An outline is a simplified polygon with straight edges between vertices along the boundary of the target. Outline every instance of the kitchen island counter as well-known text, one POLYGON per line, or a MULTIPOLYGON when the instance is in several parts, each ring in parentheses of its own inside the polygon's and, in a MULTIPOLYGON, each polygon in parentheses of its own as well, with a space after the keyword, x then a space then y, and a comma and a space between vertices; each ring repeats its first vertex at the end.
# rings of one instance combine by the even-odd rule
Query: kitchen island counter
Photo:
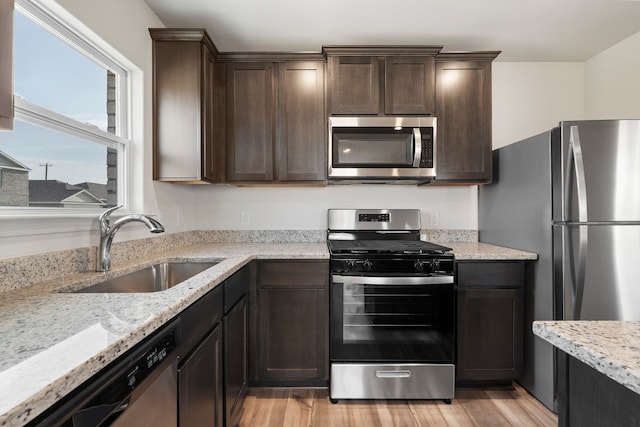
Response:
POLYGON ((640 417, 640 321, 536 321, 533 325, 534 333, 560 350, 557 354, 557 395, 558 425, 564 427, 601 426, 636 426, 640 417))
POLYGON ((533 330, 535 334, 566 353, 636 393, 640 394, 640 321, 534 321, 533 330))
MULTIPOLYGON (((329 259, 326 242, 306 243, 201 243, 179 246, 171 249, 159 244, 157 251, 115 261, 111 272, 64 273, 64 277, 54 277, 26 285, 18 283, 32 277, 29 269, 44 269, 42 259, 37 256, 0 260, 0 268, 4 280, 11 282, 0 295, 0 310, 3 314, 0 324, 0 333, 3 338, 3 345, 0 351, 0 425, 20 426, 32 420, 143 340, 245 265, 255 259, 329 259), (106 279, 131 272, 159 261, 220 261, 219 263, 179 285, 165 291, 140 294, 70 293, 76 290, 106 279)), ((535 255, 485 244, 471 243, 443 243, 452 248, 457 259, 535 259, 535 255)), ((55 265, 68 255, 64 252, 46 255, 55 265)))

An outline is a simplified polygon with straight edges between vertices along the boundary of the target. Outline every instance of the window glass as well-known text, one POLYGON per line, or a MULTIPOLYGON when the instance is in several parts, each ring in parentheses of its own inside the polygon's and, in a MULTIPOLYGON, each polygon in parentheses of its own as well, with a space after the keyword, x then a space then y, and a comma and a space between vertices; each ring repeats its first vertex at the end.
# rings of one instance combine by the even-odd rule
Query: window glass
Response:
POLYGON ((22 14, 15 12, 15 55, 14 60, 15 82, 15 94, 29 102, 64 115, 80 122, 94 125, 103 130, 107 131, 107 70, 97 64, 22 14))
POLYGON ((116 150, 108 148, 104 145, 87 141, 75 136, 22 121, 16 119, 14 132, 0 132, 0 158, 4 156, 4 163, 15 187, 11 194, 0 194, 0 205, 7 206, 58 207, 104 207, 108 205, 115 205, 115 187, 108 182, 109 168, 116 170, 116 150), (10 153, 10 158, 6 155, 1 153, 10 153))
POLYGON ((0 188, 0 207, 77 208, 103 208, 127 203, 119 198, 119 189, 124 188, 125 172, 119 167, 125 163, 127 140, 117 133, 126 131, 126 90, 127 72, 120 65, 42 7, 26 0, 16 0, 14 56, 15 82, 15 116, 14 131, 0 132, 0 172, 3 184, 0 188))

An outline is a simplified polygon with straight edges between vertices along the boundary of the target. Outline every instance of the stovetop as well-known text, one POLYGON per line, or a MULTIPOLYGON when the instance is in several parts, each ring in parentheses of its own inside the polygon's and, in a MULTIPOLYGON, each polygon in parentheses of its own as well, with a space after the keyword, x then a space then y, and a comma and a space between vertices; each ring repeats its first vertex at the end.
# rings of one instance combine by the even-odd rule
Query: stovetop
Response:
POLYGON ((418 240, 413 241, 409 240, 328 240, 328 246, 331 254, 389 254, 393 255, 402 254, 443 254, 451 250, 450 248, 432 243, 418 240))
POLYGON ((332 273, 351 274, 367 274, 371 273, 399 275, 452 275, 454 257, 451 248, 420 240, 420 211, 416 209, 330 209, 328 213, 328 221, 327 242, 330 253, 330 265, 332 273))
POLYGON ((330 253, 330 265, 332 273, 353 274, 371 273, 401 275, 410 275, 414 274, 427 275, 437 274, 452 275, 454 257, 449 248, 429 242, 420 241, 394 240, 327 240, 330 253))

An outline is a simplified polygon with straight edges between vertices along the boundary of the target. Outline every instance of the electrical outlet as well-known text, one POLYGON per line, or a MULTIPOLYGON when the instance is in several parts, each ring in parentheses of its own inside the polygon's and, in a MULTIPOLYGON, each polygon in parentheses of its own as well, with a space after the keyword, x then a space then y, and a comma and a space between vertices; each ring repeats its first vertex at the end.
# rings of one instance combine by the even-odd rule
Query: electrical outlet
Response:
POLYGON ((433 227, 438 227, 440 224, 440 216, 439 212, 435 212, 430 214, 430 226, 433 227))
POLYGON ((249 213, 246 211, 242 211, 241 213, 240 222, 241 220, 241 225, 249 225, 250 223, 249 213))

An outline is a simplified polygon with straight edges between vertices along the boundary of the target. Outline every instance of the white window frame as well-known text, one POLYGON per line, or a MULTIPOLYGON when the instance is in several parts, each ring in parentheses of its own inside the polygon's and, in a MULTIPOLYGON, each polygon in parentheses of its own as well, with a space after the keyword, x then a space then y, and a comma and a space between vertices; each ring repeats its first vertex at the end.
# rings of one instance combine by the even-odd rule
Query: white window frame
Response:
MULTIPOLYGON (((83 34, 81 29, 75 28, 60 16, 52 8, 44 6, 45 2, 31 0, 15 0, 16 12, 21 13, 99 65, 113 72, 116 77, 116 133, 113 134, 93 126, 82 123, 15 96, 15 120, 20 120, 56 131, 61 132, 114 149, 118 150, 117 203, 124 206, 123 212, 129 210, 131 205, 130 190, 130 160, 132 153, 130 103, 131 105, 131 71, 97 46, 101 43, 91 41, 92 34, 83 34)), ((105 209, 91 208, 74 208, 12 207, 0 207, 0 218, 69 217, 94 217, 105 209)))

